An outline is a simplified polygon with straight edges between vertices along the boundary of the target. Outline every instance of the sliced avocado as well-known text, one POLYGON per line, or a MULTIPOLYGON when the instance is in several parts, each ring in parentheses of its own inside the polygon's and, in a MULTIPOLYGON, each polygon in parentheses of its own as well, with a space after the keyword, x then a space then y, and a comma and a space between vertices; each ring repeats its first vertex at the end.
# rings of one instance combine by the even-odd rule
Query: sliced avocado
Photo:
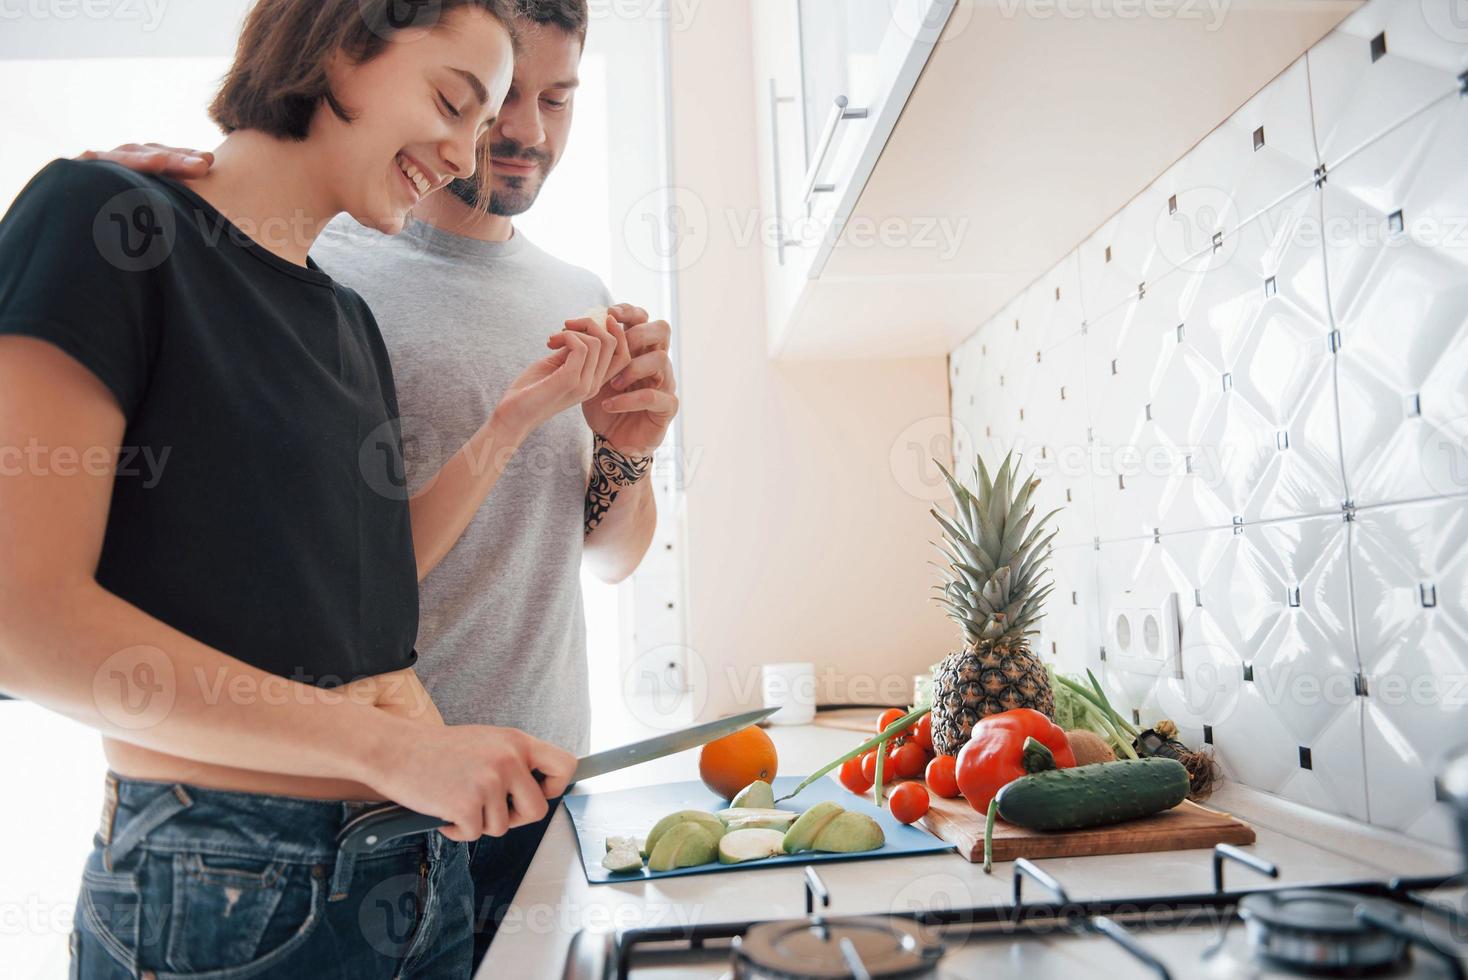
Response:
POLYGON ((823 801, 808 809, 798 817, 785 835, 782 848, 788 853, 811 849, 815 837, 826 824, 840 814, 846 812, 840 805, 830 801, 823 801))
POLYGON ((885 842, 885 835, 880 825, 873 819, 865 814, 848 811, 839 814, 823 826, 816 835, 811 846, 814 850, 827 852, 848 853, 871 850, 882 847, 885 842))
POLYGON ((777 812, 765 814, 757 813, 751 816, 734 818, 725 821, 729 831, 745 829, 767 829, 776 830, 782 833, 789 829, 800 814, 793 812, 777 812))
POLYGON ((683 821, 664 831, 653 848, 648 863, 649 870, 665 871, 713 862, 717 854, 716 838, 709 830, 707 825, 693 821, 683 821))
POLYGON ((643 868, 643 858, 636 850, 620 847, 608 851, 602 860, 603 867, 615 873, 639 871, 643 868))
POLYGON ((771 784, 762 780, 756 780, 737 793, 731 802, 731 808, 774 808, 774 796, 771 784))
POLYGON ((718 846, 719 861, 723 864, 733 864, 762 859, 782 854, 784 834, 779 830, 750 828, 730 831, 720 839, 718 846))
POLYGON ((704 825, 715 841, 723 835, 725 828, 723 822, 716 816, 705 811, 688 809, 675 812, 659 820, 648 833, 642 851, 650 856, 653 852, 663 833, 680 823, 692 821, 704 825))
POLYGON ((793 819, 799 816, 800 811, 778 809, 771 807, 736 807, 718 811, 717 816, 726 824, 736 820, 750 819, 756 817, 769 817, 775 819, 782 819, 786 817, 793 819))

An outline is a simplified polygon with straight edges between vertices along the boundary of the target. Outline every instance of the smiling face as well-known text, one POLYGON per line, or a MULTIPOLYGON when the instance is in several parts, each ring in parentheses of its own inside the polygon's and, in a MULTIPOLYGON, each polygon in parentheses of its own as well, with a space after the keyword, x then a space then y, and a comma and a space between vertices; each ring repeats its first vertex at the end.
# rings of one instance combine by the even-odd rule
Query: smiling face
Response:
POLYGON ((475 172, 475 148, 496 117, 510 87, 514 52, 508 31, 497 19, 476 8, 459 8, 433 28, 399 31, 378 55, 363 63, 354 63, 342 53, 334 57, 328 70, 332 91, 353 118, 348 124, 323 105, 313 120, 309 142, 318 152, 323 171, 334 184, 338 208, 365 225, 393 235, 402 229, 411 208, 426 195, 456 179, 468 180, 475 172))
MULTIPOLYGON (((521 42, 510 86, 499 115, 488 135, 487 152, 492 170, 489 213, 508 217, 523 213, 534 203, 546 179, 564 152, 572 120, 574 93, 579 83, 578 69, 583 47, 579 36, 551 24, 539 24, 521 17, 516 26, 521 42)), ((483 207, 478 181, 455 180, 449 190, 467 204, 483 207)))

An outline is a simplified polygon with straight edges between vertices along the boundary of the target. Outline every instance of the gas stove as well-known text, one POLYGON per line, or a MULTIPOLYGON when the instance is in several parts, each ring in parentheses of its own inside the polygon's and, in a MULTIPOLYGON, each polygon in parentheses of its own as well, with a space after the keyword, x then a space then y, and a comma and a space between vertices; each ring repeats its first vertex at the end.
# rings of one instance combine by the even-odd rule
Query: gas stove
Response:
POLYGON ((577 933, 565 963, 564 980, 803 978, 1022 978, 1040 980, 1052 977, 1262 978, 1317 976, 1465 979, 1468 956, 1468 876, 1351 881, 1312 887, 1226 887, 1228 866, 1239 865, 1229 877, 1278 878, 1277 867, 1227 844, 1213 849, 1213 890, 1203 893, 1089 901, 1073 901, 1063 883, 1029 860, 1016 860, 1011 902, 994 906, 863 916, 826 917, 831 894, 812 866, 804 868, 806 916, 787 919, 577 933), (1042 896, 1027 901, 1025 883, 1042 896))

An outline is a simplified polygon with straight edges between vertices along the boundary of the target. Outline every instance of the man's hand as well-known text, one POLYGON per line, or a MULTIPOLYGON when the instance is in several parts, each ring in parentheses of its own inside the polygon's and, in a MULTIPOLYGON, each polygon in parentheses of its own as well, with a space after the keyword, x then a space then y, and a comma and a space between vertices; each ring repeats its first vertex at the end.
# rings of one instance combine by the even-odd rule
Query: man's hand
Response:
POLYGON ((136 171, 187 179, 203 177, 213 164, 214 156, 212 152, 166 146, 158 143, 138 144, 123 144, 112 151, 85 151, 76 159, 83 160, 105 160, 117 163, 136 171))
POLYGON ((615 317, 608 315, 603 323, 589 317, 565 322, 565 329, 549 338, 547 345, 553 352, 547 357, 533 364, 511 383, 494 411, 495 418, 517 443, 554 415, 585 401, 606 385, 608 379, 630 361, 625 333, 615 317))
POLYGON ((662 442, 679 406, 670 353, 671 326, 664 320, 650 321, 647 311, 629 304, 617 304, 608 311, 624 327, 631 360, 624 368, 613 373, 605 385, 582 405, 585 418, 592 430, 606 438, 616 450, 630 457, 650 457, 662 442))

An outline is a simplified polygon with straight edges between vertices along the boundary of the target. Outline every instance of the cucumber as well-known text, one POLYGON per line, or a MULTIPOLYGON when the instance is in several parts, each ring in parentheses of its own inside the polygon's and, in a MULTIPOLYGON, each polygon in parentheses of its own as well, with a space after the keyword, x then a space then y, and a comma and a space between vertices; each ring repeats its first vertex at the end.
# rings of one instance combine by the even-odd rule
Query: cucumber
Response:
POLYGON ((1187 797, 1190 787, 1189 773, 1181 763, 1167 757, 1093 764, 1025 775, 1002 787, 996 797, 999 817, 1010 823, 1030 829, 1048 831, 1086 828, 1138 818, 1176 807, 1187 797))

